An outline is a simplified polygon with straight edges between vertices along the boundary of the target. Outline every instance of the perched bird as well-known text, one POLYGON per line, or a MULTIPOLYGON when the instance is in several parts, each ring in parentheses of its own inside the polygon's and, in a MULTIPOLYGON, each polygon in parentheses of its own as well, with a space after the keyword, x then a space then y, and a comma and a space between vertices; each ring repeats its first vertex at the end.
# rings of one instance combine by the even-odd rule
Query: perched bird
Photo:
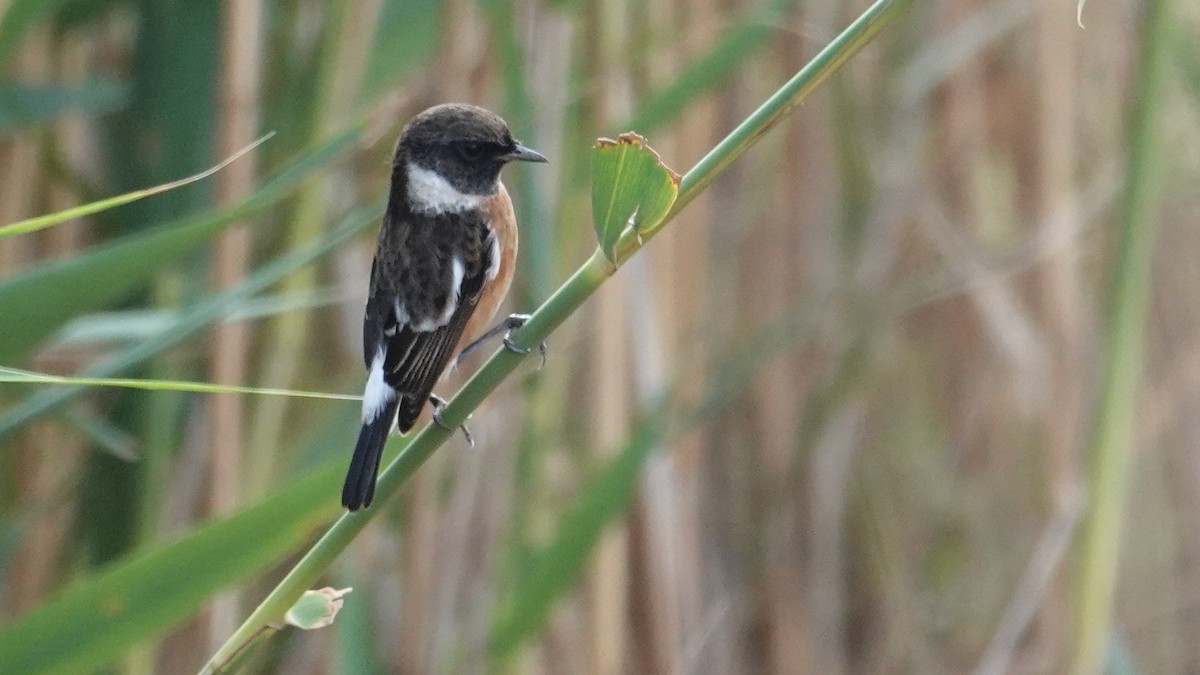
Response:
MULTIPOLYGON (((500 178, 501 169, 510 161, 547 162, 544 156, 515 142, 506 123, 491 111, 465 104, 443 104, 420 113, 404 128, 394 154, 389 200, 377 242, 364 321, 363 346, 368 375, 362 406, 362 427, 342 492, 342 505, 352 511, 371 505, 383 447, 393 427, 402 435, 412 428, 427 402, 435 403, 435 419, 440 423, 440 401, 431 391, 452 360, 476 342, 520 326, 528 316, 514 314, 486 334, 482 330, 491 320, 511 285, 518 245, 517 226, 511 200, 500 178)), ((506 336, 505 345, 516 349, 506 336)))

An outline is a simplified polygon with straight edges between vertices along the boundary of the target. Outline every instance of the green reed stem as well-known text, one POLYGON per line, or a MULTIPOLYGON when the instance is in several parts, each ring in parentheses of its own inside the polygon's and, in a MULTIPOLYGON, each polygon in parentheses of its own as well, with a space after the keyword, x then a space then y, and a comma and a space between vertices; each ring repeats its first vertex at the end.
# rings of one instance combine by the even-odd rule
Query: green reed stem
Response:
POLYGON ((1168 0, 1148 0, 1145 6, 1140 66, 1129 129, 1129 159, 1127 183, 1120 209, 1118 255, 1107 315, 1105 362, 1091 445, 1090 501, 1079 552, 1076 597, 1075 651, 1072 669, 1077 675, 1088 675, 1102 671, 1110 635, 1127 485, 1133 453, 1134 419, 1141 382, 1146 322, 1150 301, 1151 257, 1155 232, 1159 162, 1157 120, 1163 97, 1170 29, 1168 0))

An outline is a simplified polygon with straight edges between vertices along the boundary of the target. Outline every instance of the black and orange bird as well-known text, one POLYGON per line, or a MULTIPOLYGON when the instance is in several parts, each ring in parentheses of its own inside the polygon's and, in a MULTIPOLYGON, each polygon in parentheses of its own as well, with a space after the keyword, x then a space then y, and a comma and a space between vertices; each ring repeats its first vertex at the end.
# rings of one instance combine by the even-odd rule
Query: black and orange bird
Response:
MULTIPOLYGON (((384 444, 393 427, 401 434, 410 431, 427 403, 435 405, 435 419, 439 424, 441 400, 432 394, 433 387, 455 358, 484 340, 520 326, 528 316, 513 314, 493 329, 484 332, 511 285, 518 245, 518 230, 512 203, 499 175, 504 166, 511 161, 547 162, 545 157, 515 141, 506 123, 494 113, 468 104, 443 104, 423 111, 406 124, 394 153, 389 200, 377 242, 364 321, 363 344, 368 376, 363 398, 361 430, 342 492, 342 505, 352 512, 371 505, 384 444)), ((506 347, 518 350, 505 335, 506 347)))

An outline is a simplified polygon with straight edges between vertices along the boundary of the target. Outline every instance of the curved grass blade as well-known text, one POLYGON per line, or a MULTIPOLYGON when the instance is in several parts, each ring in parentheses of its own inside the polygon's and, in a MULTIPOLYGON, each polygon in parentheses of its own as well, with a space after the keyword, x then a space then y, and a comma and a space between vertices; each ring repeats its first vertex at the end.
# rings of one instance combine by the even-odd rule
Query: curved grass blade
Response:
POLYGON ((212 176, 272 137, 275 132, 269 132, 222 162, 199 173, 180 179, 159 185, 100 200, 54 213, 20 221, 4 226, 0 226, 0 239, 21 234, 31 233, 72 220, 97 213, 188 185, 212 176))

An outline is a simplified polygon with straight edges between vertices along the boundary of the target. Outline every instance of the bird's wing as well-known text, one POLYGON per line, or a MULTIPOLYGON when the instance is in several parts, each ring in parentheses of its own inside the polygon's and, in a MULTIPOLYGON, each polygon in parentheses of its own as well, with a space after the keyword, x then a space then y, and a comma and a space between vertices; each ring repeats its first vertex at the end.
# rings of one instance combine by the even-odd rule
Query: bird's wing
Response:
POLYGON ((481 218, 464 214, 427 218, 416 216, 405 224, 405 239, 393 259, 376 259, 363 340, 370 366, 382 347, 382 379, 400 398, 396 424, 402 433, 412 429, 434 386, 449 362, 484 288, 492 248, 486 245, 488 228, 481 218), (366 335, 375 330, 373 338, 366 335))

